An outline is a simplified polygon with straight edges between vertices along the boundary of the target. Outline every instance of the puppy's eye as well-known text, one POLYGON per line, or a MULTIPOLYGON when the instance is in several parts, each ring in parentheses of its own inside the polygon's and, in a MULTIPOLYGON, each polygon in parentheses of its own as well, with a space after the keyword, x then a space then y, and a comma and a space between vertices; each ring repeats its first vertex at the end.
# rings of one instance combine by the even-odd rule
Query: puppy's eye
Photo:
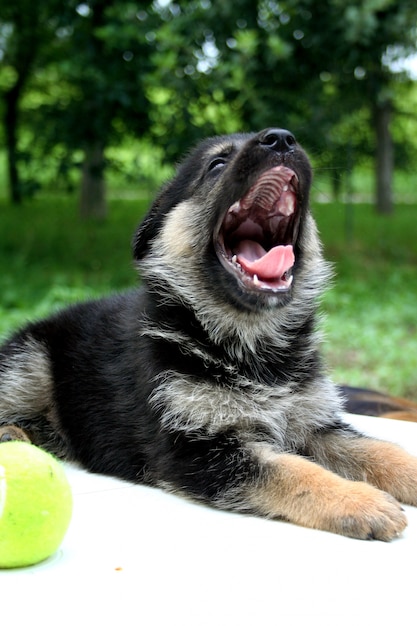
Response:
POLYGON ((226 164, 227 162, 225 158, 223 157, 215 157, 209 164, 208 169, 209 171, 218 170, 222 169, 226 164))

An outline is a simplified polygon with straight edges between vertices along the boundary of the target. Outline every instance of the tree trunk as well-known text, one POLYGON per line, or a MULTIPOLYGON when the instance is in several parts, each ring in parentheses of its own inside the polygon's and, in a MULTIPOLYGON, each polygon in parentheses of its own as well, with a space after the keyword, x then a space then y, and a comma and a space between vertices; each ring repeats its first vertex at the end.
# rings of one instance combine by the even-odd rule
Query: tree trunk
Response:
POLYGON ((82 168, 82 174, 80 204, 80 214, 82 218, 92 218, 105 219, 107 214, 106 188, 104 174, 105 163, 104 154, 104 148, 100 143, 95 143, 85 149, 84 154, 84 160, 82 168))
POLYGON ((393 145, 390 129, 392 106, 388 99, 376 104, 374 110, 374 118, 376 134, 376 209, 379 214, 389 215, 393 213, 393 196, 392 191, 394 162, 393 145))
POLYGON ((4 120, 5 133, 7 157, 7 162, 10 199, 13 204, 19 204, 22 199, 22 194, 21 183, 19 175, 18 164, 17 134, 18 120, 18 105, 21 89, 20 81, 18 81, 10 90, 5 93, 4 98, 5 105, 4 120))

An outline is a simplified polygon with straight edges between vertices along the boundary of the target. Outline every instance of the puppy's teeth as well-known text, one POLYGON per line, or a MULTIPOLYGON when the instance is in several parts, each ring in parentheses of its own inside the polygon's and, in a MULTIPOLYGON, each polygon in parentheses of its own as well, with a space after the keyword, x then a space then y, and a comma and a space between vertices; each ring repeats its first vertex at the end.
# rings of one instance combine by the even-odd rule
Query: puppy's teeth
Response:
POLYGON ((238 200, 229 208, 228 213, 235 213, 239 212, 240 208, 240 200, 238 200))
POLYGON ((254 273, 253 280, 254 284, 257 286, 261 285, 260 284, 260 282, 257 275, 255 274, 254 273))
POLYGON ((235 266, 236 269, 243 273, 243 271, 242 267, 239 263, 237 259, 237 255, 233 255, 231 259, 231 263, 235 266))

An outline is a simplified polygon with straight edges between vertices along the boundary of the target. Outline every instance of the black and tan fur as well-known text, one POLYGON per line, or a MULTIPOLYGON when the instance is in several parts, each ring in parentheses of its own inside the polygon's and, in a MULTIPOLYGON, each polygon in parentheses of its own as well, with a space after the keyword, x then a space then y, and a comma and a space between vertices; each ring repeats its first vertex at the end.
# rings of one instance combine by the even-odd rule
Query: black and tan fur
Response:
POLYGON ((182 163, 175 178, 161 191, 134 238, 134 254, 144 285, 130 294, 73 306, 50 318, 27 326, 3 346, 0 355, 0 438, 27 438, 61 457, 80 462, 86 469, 166 489, 221 508, 277 518, 358 538, 389 540, 402 533, 407 521, 398 501, 417 505, 417 459, 391 444, 367 438, 342 422, 342 396, 325 374, 319 353, 320 338, 316 331, 316 302, 328 282, 329 269, 322 257, 316 226, 307 205, 312 172, 307 157, 290 133, 276 128, 253 134, 240 134, 205 140, 182 163), (295 256, 293 268, 277 279, 259 278, 237 267, 233 249, 244 236, 265 246, 291 245, 295 256), (283 215, 283 193, 290 194, 290 216, 283 215))

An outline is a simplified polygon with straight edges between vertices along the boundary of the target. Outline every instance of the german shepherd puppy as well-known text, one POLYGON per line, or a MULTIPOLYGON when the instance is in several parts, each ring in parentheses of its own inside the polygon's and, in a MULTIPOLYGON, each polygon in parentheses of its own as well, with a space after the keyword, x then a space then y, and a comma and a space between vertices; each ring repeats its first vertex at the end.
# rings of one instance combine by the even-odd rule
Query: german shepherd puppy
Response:
POLYGON ((325 373, 319 353, 320 338, 316 330, 317 300, 330 278, 309 206, 311 170, 307 156, 289 131, 272 128, 253 134, 238 134, 208 139, 194 149, 179 168, 176 177, 163 188, 134 237, 134 255, 143 280, 142 288, 132 293, 73 306, 44 321, 31 324, 8 340, 0 352, 0 438, 27 439, 63 458, 79 462, 86 469, 169 490, 220 508, 287 520, 294 523, 362 539, 390 540, 401 533, 408 522, 398 501, 417 505, 417 460, 395 445, 365 437, 343 422, 342 399, 325 373))

